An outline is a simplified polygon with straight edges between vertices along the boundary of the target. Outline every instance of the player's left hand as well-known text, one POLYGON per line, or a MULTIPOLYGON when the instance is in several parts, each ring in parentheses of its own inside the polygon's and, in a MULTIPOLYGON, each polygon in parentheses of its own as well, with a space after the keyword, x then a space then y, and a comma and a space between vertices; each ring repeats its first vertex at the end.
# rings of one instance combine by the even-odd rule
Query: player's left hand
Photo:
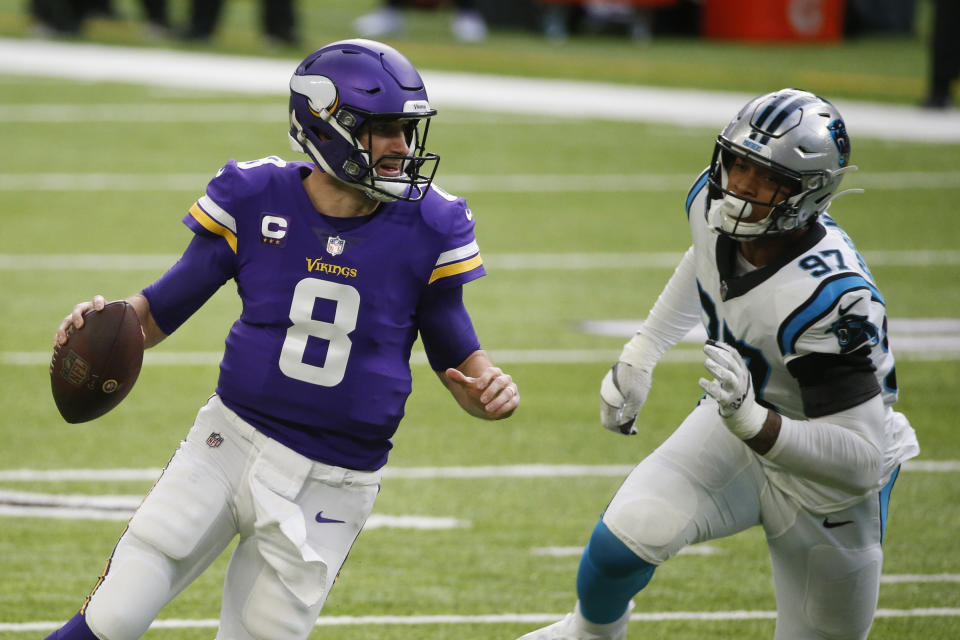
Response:
POLYGON ((744 360, 734 348, 724 343, 708 340, 704 347, 706 358, 704 366, 714 376, 713 380, 699 379, 699 386, 718 403, 719 413, 724 423, 735 435, 744 440, 748 440, 756 436, 762 429, 767 417, 767 409, 757 404, 752 387, 751 376, 744 360))
POLYGON ((649 368, 636 367, 624 361, 617 361, 602 379, 600 393, 601 398, 600 409, 602 426, 611 431, 625 435, 634 435, 638 432, 635 424, 638 414, 645 402, 652 386, 652 372, 649 368))
POLYGON ((468 376, 456 368, 448 368, 444 373, 448 382, 458 386, 473 403, 477 410, 471 413, 489 419, 498 419, 507 417, 512 414, 519 404, 520 398, 518 388, 510 375, 505 373, 499 367, 491 366, 485 369, 477 376, 468 376))

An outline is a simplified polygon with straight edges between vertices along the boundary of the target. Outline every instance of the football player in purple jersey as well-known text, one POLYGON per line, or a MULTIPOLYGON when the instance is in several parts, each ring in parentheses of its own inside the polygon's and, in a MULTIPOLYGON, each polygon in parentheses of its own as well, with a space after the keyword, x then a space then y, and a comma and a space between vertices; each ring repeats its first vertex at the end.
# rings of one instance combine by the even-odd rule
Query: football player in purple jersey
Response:
MULTIPOLYGON (((466 202, 432 184, 439 157, 424 150, 432 109, 418 71, 399 51, 370 40, 348 40, 329 44, 306 57, 290 80, 290 140, 294 150, 308 154, 310 162, 287 162, 275 156, 247 162, 229 161, 209 183, 184 220, 194 236, 180 260, 157 281, 128 299, 137 310, 149 348, 171 334, 228 280, 234 280, 244 306, 227 337, 217 389, 122 536, 100 581, 75 617, 50 638, 120 640, 141 637, 163 606, 204 571, 236 536, 240 536, 225 578, 218 639, 293 640, 307 638, 348 552, 372 510, 381 475, 411 387, 410 354, 419 334, 431 366, 462 408, 474 416, 492 420, 510 417, 520 402, 513 378, 495 366, 481 347, 462 299, 462 285, 485 275, 466 202)), ((104 297, 96 296, 64 318, 54 340, 63 345, 69 326, 81 327, 83 312, 104 307, 104 297)))
POLYGON ((523 636, 521 640, 625 640, 634 596, 647 587, 656 569, 687 546, 762 526, 769 547, 777 606, 775 640, 864 640, 869 632, 877 605, 890 494, 902 462, 918 454, 917 436, 906 417, 893 409, 898 396, 894 357, 887 335, 885 301, 851 239, 826 212, 850 166, 850 143, 842 117, 831 103, 807 91, 785 89, 757 97, 746 104, 717 137, 711 165, 698 177, 685 202, 692 243, 644 322, 601 383, 601 425, 619 434, 636 434, 636 418, 652 387, 654 366, 698 322, 706 330, 705 366, 711 377, 698 380, 705 394, 670 437, 633 469, 602 514, 580 559, 573 611, 558 622, 523 636))

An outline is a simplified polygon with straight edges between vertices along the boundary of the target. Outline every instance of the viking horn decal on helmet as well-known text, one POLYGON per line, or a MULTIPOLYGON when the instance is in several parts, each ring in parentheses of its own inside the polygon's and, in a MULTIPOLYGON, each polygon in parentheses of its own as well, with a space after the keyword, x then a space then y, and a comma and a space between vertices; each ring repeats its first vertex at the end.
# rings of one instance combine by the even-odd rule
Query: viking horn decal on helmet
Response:
POLYGON ((307 75, 295 75, 291 76, 290 90, 307 97, 309 106, 314 113, 319 115, 324 111, 332 111, 337 99, 337 88, 329 78, 323 76, 307 75))

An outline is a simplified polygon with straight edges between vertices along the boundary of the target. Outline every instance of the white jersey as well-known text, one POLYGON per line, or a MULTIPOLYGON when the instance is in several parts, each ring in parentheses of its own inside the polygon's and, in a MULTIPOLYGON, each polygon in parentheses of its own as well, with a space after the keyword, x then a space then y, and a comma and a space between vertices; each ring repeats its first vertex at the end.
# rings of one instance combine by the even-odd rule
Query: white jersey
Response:
MULTIPOLYGON (((826 214, 822 214, 809 233, 775 262, 757 270, 744 263, 736 241, 712 231, 706 222, 708 182, 706 171, 696 181, 687 198, 687 212, 693 239, 701 317, 709 338, 732 345, 740 352, 749 368, 758 403, 796 420, 813 420, 854 407, 880 394, 887 409, 886 440, 877 444, 885 453, 885 475, 918 452, 915 434, 904 417, 890 409, 897 399, 895 360, 888 341, 885 302, 867 266, 846 233, 826 214)), ((833 509, 859 498, 789 472, 761 456, 772 482, 812 510, 833 509)))

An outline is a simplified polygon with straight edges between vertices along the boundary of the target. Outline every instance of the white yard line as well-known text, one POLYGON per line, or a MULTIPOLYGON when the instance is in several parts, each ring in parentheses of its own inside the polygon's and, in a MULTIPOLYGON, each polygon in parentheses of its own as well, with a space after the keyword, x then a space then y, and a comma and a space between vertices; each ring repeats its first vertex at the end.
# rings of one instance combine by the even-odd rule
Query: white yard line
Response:
MULTIPOLYGON (((598 253, 483 253, 484 262, 490 269, 507 271, 522 270, 579 271, 583 270, 675 268, 683 252, 666 251, 662 252, 598 253)), ((0 254, 0 271, 76 271, 80 270, 103 271, 167 270, 180 256, 173 254, 34 254, 0 254)), ((920 267, 960 265, 960 250, 877 250, 863 252, 864 258, 871 267, 920 267)))
POLYGON ((212 176, 207 174, 167 173, 142 174, 94 173, 2 173, 0 177, 0 191, 86 192, 149 191, 189 191, 202 195, 206 185, 212 176))
MULTIPOLYGON (((891 318, 888 325, 889 335, 898 358, 905 360, 960 360, 960 318, 891 318)), ((620 349, 553 349, 491 350, 491 356, 498 362, 507 364, 578 364, 614 361, 620 349)), ((150 366, 216 366, 222 358, 222 351, 168 351, 161 349, 146 352, 144 362, 150 366)), ((628 339, 643 322, 642 318, 611 320, 585 320, 580 325, 579 330, 587 334, 628 339)), ((703 357, 699 348, 707 338, 704 327, 697 325, 681 341, 683 346, 670 350, 662 362, 675 363, 700 362, 703 357)), ((17 366, 45 366, 49 364, 51 351, 9 351, 0 353, 0 365, 17 366)), ((410 361, 416 365, 428 364, 423 351, 413 351, 410 361)))
MULTIPOLYGON (((490 350, 489 354, 494 361, 505 365, 595 364, 615 362, 620 352, 619 348, 606 349, 504 350, 490 350)), ((955 361, 960 359, 960 336, 902 337, 893 336, 897 347, 896 354, 899 361, 955 361)), ((166 366, 198 366, 215 367, 219 364, 223 354, 217 351, 202 352, 148 351, 144 357, 144 364, 151 367, 166 366)), ((27 352, 0 352, 0 366, 49 366, 53 351, 31 351, 27 352)), ((665 364, 700 363, 704 357, 700 348, 677 347, 668 352, 660 362, 665 364)), ((411 364, 418 366, 428 365, 428 361, 424 352, 415 350, 411 356, 411 364)))
MULTIPOLYGON (((102 509, 86 507, 36 506, 23 505, 17 506, 3 504, 0 497, 0 517, 22 517, 27 518, 108 521, 126 522, 132 517, 134 510, 125 510, 102 509)), ((402 515, 397 516, 377 514, 373 514, 368 518, 364 530, 371 530, 385 528, 394 529, 445 530, 457 528, 467 528, 471 526, 471 522, 450 517, 402 515)))
POLYGON ((23 469, 8 469, 0 471, 0 481, 27 482, 93 481, 98 482, 102 481, 109 482, 144 481, 155 482, 161 474, 162 468, 142 468, 138 469, 126 468, 118 469, 61 469, 45 470, 23 469))
MULTIPOLYGON (((633 465, 583 465, 520 464, 512 465, 425 467, 397 467, 387 466, 382 470, 385 478, 420 479, 454 478, 467 479, 498 478, 558 478, 581 477, 625 477, 632 469, 633 465)), ((27 469, 0 469, 0 482, 40 482, 103 481, 112 482, 135 481, 153 482, 160 476, 161 468, 117 469, 55 469, 49 470, 27 469)), ((960 472, 960 460, 921 460, 908 460, 903 466, 903 470, 909 472, 953 473, 960 472)))
MULTIPOLYGON (((583 102, 583 96, 590 96, 589 118, 597 120, 663 123, 689 127, 722 127, 753 94, 687 89, 671 89, 592 82, 516 77, 423 70, 422 74, 433 104, 439 109, 463 109, 486 112, 583 119, 583 110, 570 107, 583 102)), ((73 81, 120 82, 191 90, 283 96, 287 94, 289 78, 299 60, 272 59, 91 44, 0 38, 0 73, 37 77, 66 78, 73 81)), ((834 101, 845 118, 848 130, 855 139, 862 137, 932 143, 955 143, 960 141, 960 114, 947 110, 933 112, 910 106, 886 105, 840 99, 834 101)))
MULTIPOLYGON (((143 500, 142 495, 118 495, 48 494, 18 491, 0 490, 0 517, 20 517, 125 521, 130 519, 143 500)), ((471 522, 451 517, 373 514, 368 519, 364 528, 368 530, 382 528, 396 528, 426 530, 440 530, 471 527, 471 522)))
MULTIPOLYGON (((0 124, 103 123, 117 124, 238 122, 245 123, 263 123, 274 126, 286 117, 284 103, 272 100, 268 103, 230 102, 213 103, 205 102, 185 102, 180 98, 172 98, 166 101, 155 100, 149 102, 69 104, 34 103, 14 103, 0 104, 0 124)), ((445 111, 435 119, 444 126, 450 124, 528 127, 533 126, 552 127, 569 121, 565 118, 536 116, 507 116, 503 114, 468 111, 445 111)), ((696 129, 677 130, 651 127, 643 134, 666 136, 688 135, 702 137, 703 133, 696 129)))
POLYGON ((955 583, 960 582, 960 574, 952 574, 943 573, 939 574, 893 574, 881 576, 881 583, 888 584, 915 583, 955 583))
POLYGON ((960 573, 933 573, 929 574, 907 573, 893 574, 880 576, 880 582, 884 584, 907 584, 917 582, 960 582, 960 573))
POLYGON ((5 254, 0 254, 0 271, 27 271, 31 272, 42 271, 82 270, 101 271, 165 271, 178 260, 179 256, 174 254, 5 254))
POLYGON ((32 103, 0 104, 0 124, 17 123, 23 124, 36 123, 42 124, 59 123, 168 123, 253 122, 276 123, 285 117, 283 105, 258 105, 239 103, 220 103, 216 104, 192 103, 153 102, 147 103, 113 104, 106 103, 86 104, 52 104, 32 103))
MULTIPOLYGON (((538 556, 556 557, 560 558, 565 557, 580 557, 585 547, 577 546, 551 546, 549 547, 537 547, 531 549, 531 554, 538 556)), ((698 555, 702 556, 717 555, 723 553, 719 549, 713 546, 705 544, 698 544, 682 548, 678 555, 698 555)))
MULTIPOLYGON (((398 616, 321 616, 316 623, 316 627, 356 626, 360 625, 367 626, 383 625, 388 626, 470 624, 546 624, 554 622, 563 617, 563 613, 502 613, 482 615, 454 615, 450 614, 398 616)), ((633 613, 630 617, 631 622, 689 621, 725 621, 772 620, 776 618, 776 611, 733 610, 729 611, 690 611, 633 613)), ((878 609, 875 618, 960 617, 960 608, 942 608, 878 609)), ((220 624, 217 619, 160 619, 151 624, 151 629, 215 628, 220 624)), ((0 622, 0 632, 47 632, 57 630, 64 622, 0 622)))
MULTIPOLYGON (((436 182, 449 192, 484 193, 510 192, 515 193, 602 192, 674 192, 681 194, 689 188, 695 175, 683 174, 540 174, 470 175, 442 174, 436 182)), ((201 193, 213 175, 209 173, 0 173, 0 191, 87 192, 100 192, 181 191, 201 193)), ((883 172, 855 174, 848 178, 844 186, 878 190, 960 189, 960 172, 954 171, 937 172, 883 172)))
MULTIPOLYGON (((573 350, 493 350, 489 353, 497 362, 505 364, 573 364, 613 362, 621 350, 617 349, 573 350)), ((187 352, 165 351, 147 351, 144 357, 144 363, 149 366, 217 366, 222 358, 223 353, 219 351, 187 352)), ((0 352, 0 366, 48 366, 53 352, 39 351, 30 352, 0 352)), ((697 362, 703 359, 702 353, 692 350, 676 349, 666 355, 663 362, 697 362)), ((423 351, 413 351, 410 362, 415 365, 426 365, 428 361, 423 351)), ((947 357, 941 352, 935 354, 941 357, 947 357)), ((907 354, 897 353, 902 357, 907 354)))
MULTIPOLYGON (((938 574, 883 574, 880 579, 881 584, 942 583, 960 583, 960 574, 940 573, 938 574)), ((531 555, 557 558, 578 558, 583 554, 584 546, 548 546, 546 547, 535 547, 530 549, 531 555)), ((684 547, 677 555, 698 556, 708 556, 719 555, 725 552, 716 547, 708 544, 697 544, 684 547)))
MULTIPOLYGON (((919 359, 930 360, 934 359, 953 360, 960 358, 960 318, 890 318, 888 328, 891 342, 898 357, 905 360, 919 359)), ((583 333, 628 339, 643 322, 642 318, 611 320, 586 320, 580 326, 583 333)), ((702 325, 697 325, 686 334, 681 343, 700 346, 708 337, 702 325)), ((680 351, 685 357, 689 357, 690 352, 680 351)))

